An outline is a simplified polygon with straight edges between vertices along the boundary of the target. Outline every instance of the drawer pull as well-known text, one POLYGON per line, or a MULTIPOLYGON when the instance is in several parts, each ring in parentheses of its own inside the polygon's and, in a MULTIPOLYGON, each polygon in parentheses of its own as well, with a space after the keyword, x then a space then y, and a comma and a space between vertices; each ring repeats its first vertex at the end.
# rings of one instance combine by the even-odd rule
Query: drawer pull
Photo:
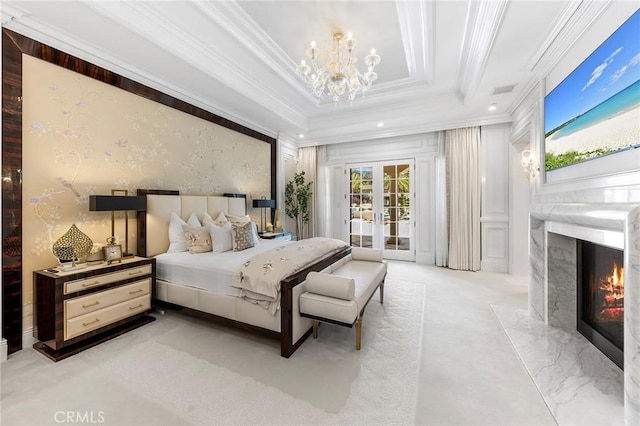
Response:
POLYGON ((143 292, 143 289, 138 289, 134 291, 129 291, 129 294, 134 294, 138 293, 143 292))
POLYGON ((85 326, 85 327, 98 322, 101 321, 97 318, 93 321, 87 322, 83 322, 83 326, 85 326))
POLYGON ((82 307, 84 308, 87 308, 93 306, 99 305, 99 301, 96 301, 93 303, 85 305, 83 303, 82 307))
POLYGON ((138 271, 128 272, 129 276, 138 275, 143 273, 144 272, 140 270, 136 270, 138 271))
POLYGON ((88 287, 98 285, 102 284, 101 283, 100 281, 95 281, 91 283, 84 283, 83 282, 82 287, 88 287))
POLYGON ((138 305, 131 307, 129 307, 129 310, 134 310, 139 308, 143 306, 142 304, 138 304, 138 305))

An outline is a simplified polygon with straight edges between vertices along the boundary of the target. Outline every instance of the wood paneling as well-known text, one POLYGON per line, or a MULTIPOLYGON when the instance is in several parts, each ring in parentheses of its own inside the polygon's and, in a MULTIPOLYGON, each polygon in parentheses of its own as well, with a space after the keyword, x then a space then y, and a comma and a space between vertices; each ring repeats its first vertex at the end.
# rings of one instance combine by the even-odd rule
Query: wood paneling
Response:
POLYGON ((22 349, 22 103, 22 56, 19 48, 3 30, 2 43, 2 76, 2 123, 3 127, 2 136, 2 316, 2 335, 7 341, 9 354, 22 349))
POLYGON ((21 226, 22 222, 22 115, 21 111, 22 93, 22 54, 26 54, 65 68, 137 95, 271 144, 271 197, 276 200, 276 139, 236 123, 115 73, 7 29, 3 28, 2 39, 3 46, 2 73, 3 86, 2 113, 2 157, 3 163, 2 180, 2 225, 3 237, 2 241, 3 261, 2 281, 3 291, 2 309, 3 313, 2 336, 7 339, 10 354, 22 348, 22 258, 21 254, 22 240, 21 226))

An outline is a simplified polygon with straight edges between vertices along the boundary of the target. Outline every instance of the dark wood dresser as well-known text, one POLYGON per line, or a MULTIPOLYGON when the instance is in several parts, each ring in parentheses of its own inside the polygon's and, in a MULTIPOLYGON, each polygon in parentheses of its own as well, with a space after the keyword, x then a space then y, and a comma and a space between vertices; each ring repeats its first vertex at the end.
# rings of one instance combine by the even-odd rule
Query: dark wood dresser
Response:
POLYGON ((156 269, 155 259, 132 257, 115 264, 108 265, 104 263, 75 271, 55 272, 51 270, 34 271, 34 337, 39 340, 32 347, 56 362, 61 360, 154 320, 150 314, 154 297, 156 269))

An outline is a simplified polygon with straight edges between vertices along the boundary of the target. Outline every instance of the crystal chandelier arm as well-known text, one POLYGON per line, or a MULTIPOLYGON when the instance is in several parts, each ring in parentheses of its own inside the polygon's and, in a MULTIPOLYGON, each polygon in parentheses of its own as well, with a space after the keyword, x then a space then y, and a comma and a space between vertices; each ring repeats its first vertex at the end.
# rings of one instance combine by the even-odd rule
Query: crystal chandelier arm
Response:
POLYGON ((340 32, 333 34, 333 41, 331 49, 327 51, 322 51, 313 40, 305 53, 310 60, 308 64, 304 59, 297 67, 297 71, 301 76, 304 82, 315 96, 320 97, 327 95, 331 96, 334 101, 338 102, 343 95, 347 96, 349 100, 353 100, 357 94, 365 92, 378 77, 373 68, 381 61, 374 48, 365 58, 366 72, 360 72, 357 67, 357 57, 354 52, 357 43, 350 32, 346 37, 340 32))

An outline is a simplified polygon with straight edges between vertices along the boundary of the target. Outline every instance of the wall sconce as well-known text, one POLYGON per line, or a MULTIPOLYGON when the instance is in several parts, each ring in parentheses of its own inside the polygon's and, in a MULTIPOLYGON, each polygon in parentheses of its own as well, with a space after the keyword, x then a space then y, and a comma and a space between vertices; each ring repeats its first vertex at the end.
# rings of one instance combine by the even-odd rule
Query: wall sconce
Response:
POLYGON ((128 252, 128 211, 146 211, 146 196, 128 196, 128 190, 111 190, 112 196, 90 195, 90 211, 111 211, 111 237, 115 238, 115 211, 125 211, 125 243, 123 257, 131 257, 134 255, 128 252))
POLYGON ((525 150, 520 154, 522 155, 521 164, 525 173, 530 181, 535 179, 538 174, 540 169, 537 158, 534 152, 530 150, 525 150))
POLYGON ((266 232, 265 226, 266 218, 266 209, 275 208, 276 204, 275 200, 261 199, 254 199, 252 203, 252 207, 262 209, 261 216, 261 234, 266 232))

